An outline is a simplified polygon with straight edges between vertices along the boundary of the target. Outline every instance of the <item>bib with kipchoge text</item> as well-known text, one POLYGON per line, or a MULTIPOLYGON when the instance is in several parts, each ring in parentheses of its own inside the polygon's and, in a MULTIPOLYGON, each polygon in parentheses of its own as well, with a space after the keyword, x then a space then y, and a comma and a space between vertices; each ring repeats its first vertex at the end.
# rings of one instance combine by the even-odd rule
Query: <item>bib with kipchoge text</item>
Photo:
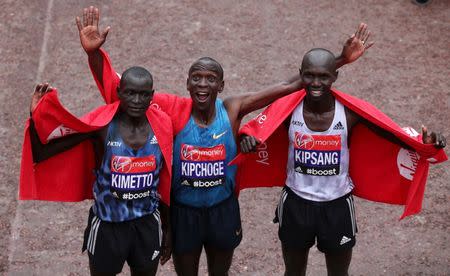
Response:
POLYGON ((180 157, 181 165, 181 184, 197 188, 204 188, 213 187, 225 184, 225 163, 226 153, 225 146, 221 144, 211 147, 202 147, 186 144, 182 144, 181 147, 180 157))

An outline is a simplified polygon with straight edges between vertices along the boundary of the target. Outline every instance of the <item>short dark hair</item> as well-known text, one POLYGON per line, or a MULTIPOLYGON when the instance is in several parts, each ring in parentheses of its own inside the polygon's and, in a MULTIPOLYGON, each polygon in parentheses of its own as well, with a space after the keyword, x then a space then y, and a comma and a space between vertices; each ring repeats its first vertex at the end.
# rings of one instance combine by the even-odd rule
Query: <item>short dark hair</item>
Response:
POLYGON ((123 82, 128 80, 128 78, 132 77, 142 79, 148 79, 150 82, 152 86, 153 84, 153 78, 151 73, 146 69, 142 67, 138 66, 134 66, 125 70, 122 74, 120 85, 123 86, 123 82))
POLYGON ((189 74, 190 76, 192 72, 200 70, 206 70, 214 72, 218 74, 220 80, 223 80, 224 74, 223 68, 222 67, 219 62, 218 62, 214 59, 210 57, 201 57, 192 64, 189 70, 189 74))
POLYGON ((314 48, 310 50, 304 55, 302 62, 302 68, 308 63, 312 60, 323 62, 325 62, 330 65, 334 67, 336 67, 335 56, 332 52, 326 49, 322 48, 314 48))

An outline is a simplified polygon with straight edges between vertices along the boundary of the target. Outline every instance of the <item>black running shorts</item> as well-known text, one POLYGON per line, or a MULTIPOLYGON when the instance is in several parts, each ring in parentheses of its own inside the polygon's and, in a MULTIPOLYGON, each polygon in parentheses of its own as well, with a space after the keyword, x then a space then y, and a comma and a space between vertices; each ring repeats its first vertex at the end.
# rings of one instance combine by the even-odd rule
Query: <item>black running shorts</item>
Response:
POLYGON ((117 274, 121 272, 126 260, 129 266, 138 271, 145 271, 158 264, 160 253, 162 235, 159 211, 157 210, 152 214, 133 220, 121 222, 111 222, 101 221, 90 209, 88 223, 84 235, 83 252, 88 249, 89 260, 95 271, 99 273, 113 273, 117 274))
POLYGON ((173 253, 178 255, 192 252, 206 246, 210 246, 216 249, 225 251, 235 249, 239 244, 242 238, 242 231, 238 199, 234 195, 229 198, 211 207, 205 208, 198 208, 172 203, 171 208, 172 237, 173 253))
POLYGON ((352 194, 348 194, 344 196, 334 200, 326 202, 319 202, 307 200, 300 197, 287 187, 282 190, 279 204, 276 213, 276 219, 279 223, 279 238, 285 248, 296 250, 308 249, 314 245, 316 238, 318 249, 324 253, 333 253, 352 248, 355 244, 355 236, 357 232, 357 227, 355 217, 355 211, 352 194))

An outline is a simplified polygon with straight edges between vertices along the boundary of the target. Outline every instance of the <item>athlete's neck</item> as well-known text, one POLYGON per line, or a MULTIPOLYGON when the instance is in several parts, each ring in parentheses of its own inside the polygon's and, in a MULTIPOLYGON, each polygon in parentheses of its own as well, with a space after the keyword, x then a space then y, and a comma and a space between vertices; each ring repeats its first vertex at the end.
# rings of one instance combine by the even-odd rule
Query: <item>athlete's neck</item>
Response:
POLYGON ((215 105, 210 106, 212 107, 202 110, 195 108, 195 105, 192 109, 192 115, 196 123, 201 126, 207 126, 212 123, 215 117, 216 113, 215 105))
POLYGON ((130 116, 124 112, 120 112, 118 115, 118 117, 119 121, 125 125, 129 125, 135 127, 140 127, 146 124, 148 124, 147 117, 145 114, 143 116, 137 117, 132 117, 130 116))
POLYGON ((334 110, 335 103, 335 99, 331 92, 330 92, 324 95, 323 95, 321 99, 316 100, 312 99, 307 95, 305 98, 304 103, 304 109, 312 113, 321 114, 334 110))

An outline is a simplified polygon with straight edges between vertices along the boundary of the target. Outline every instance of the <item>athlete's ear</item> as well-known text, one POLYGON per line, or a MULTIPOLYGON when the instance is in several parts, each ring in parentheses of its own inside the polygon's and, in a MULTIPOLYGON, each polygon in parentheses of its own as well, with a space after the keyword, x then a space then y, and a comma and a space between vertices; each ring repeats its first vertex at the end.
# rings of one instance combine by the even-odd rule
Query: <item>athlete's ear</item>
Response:
POLYGON ((302 75, 302 71, 300 67, 299 69, 299 75, 301 76, 302 75))
POLYGON ((336 81, 337 80, 339 71, 337 69, 335 72, 334 81, 336 81))
POLYGON ((221 93, 223 91, 225 83, 224 84, 224 80, 222 80, 219 87, 218 92, 219 93, 221 93))

